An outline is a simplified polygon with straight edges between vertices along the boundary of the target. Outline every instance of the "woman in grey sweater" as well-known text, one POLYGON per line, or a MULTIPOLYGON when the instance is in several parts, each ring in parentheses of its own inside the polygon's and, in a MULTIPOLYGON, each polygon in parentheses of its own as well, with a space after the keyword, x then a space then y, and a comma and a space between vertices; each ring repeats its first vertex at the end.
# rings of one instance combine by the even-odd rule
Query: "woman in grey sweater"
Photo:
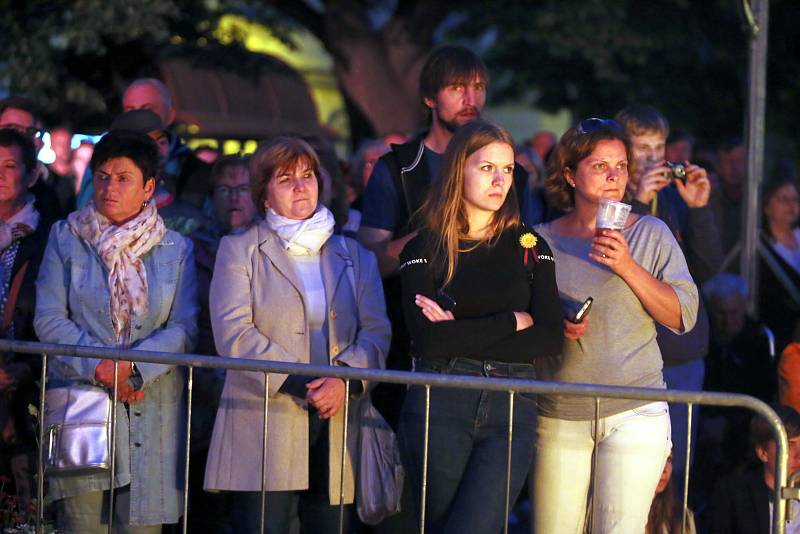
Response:
MULTIPOLYGON (((640 387, 664 388, 661 357, 656 340, 656 321, 680 334, 694 327, 699 297, 680 248, 665 223, 653 217, 630 214, 622 231, 603 229, 596 236, 595 219, 600 198, 621 201, 626 195, 632 149, 620 126, 612 120, 586 119, 563 135, 549 163, 548 190, 557 206, 570 211, 563 217, 536 229, 551 244, 556 264, 556 276, 565 317, 571 317, 589 295, 595 299, 592 313, 577 324, 564 320, 566 341, 562 355, 537 361, 539 377, 544 380, 640 387)), ((597 433, 597 472, 592 476, 595 406, 593 398, 541 395, 537 439, 535 505, 537 534, 583 532, 587 502, 593 502, 593 532, 644 532, 650 504, 671 445, 667 403, 602 399, 597 433), (589 501, 590 481, 595 480, 589 501)))

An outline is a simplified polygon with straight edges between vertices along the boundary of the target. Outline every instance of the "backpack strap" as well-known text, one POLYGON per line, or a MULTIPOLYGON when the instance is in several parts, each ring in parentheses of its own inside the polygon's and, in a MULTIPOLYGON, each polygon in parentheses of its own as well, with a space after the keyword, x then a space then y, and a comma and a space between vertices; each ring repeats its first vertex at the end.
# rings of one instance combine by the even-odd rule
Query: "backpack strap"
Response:
POLYGON ((11 282, 2 319, 2 323, 0 333, 4 336, 6 335, 11 324, 21 288, 22 283, 26 273, 30 261, 25 261, 23 264, 14 276, 11 282))
POLYGON ((352 258, 359 258, 355 243, 351 243, 345 236, 337 236, 340 246, 344 252, 345 256, 349 260, 347 263, 346 271, 353 294, 357 301, 357 286, 355 278, 355 267, 354 262, 357 261, 352 258))

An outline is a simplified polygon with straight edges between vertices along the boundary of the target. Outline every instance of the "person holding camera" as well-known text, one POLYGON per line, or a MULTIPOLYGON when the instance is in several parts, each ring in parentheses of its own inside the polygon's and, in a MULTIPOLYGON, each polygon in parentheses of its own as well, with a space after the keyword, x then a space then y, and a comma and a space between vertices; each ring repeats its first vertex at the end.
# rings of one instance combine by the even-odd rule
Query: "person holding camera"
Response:
MULTIPOLYGON (((626 107, 617 113, 616 119, 623 127, 631 143, 634 161, 629 183, 632 196, 632 213, 653 215, 664 221, 681 247, 693 278, 699 286, 722 270, 724 256, 721 237, 715 222, 713 211, 709 203, 711 186, 706 170, 687 161, 665 161, 666 151, 665 147, 670 128, 667 118, 653 106, 637 105, 626 107)), ((701 298, 696 325, 692 331, 680 336, 657 323, 657 340, 664 362, 664 377, 668 388, 695 391, 702 391, 705 371, 704 360, 709 351, 710 328, 707 312, 701 298)), ((683 479, 685 475, 686 439, 688 412, 685 404, 671 404, 670 409, 675 467, 674 477, 679 488, 683 488, 683 479)), ((697 409, 692 418, 693 438, 697 427, 697 409)))

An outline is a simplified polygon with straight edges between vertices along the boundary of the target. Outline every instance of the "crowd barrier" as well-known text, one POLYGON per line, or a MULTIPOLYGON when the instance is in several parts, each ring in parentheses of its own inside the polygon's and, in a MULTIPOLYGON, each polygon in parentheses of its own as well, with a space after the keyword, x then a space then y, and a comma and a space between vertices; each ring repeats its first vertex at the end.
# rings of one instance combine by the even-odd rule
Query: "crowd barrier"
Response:
MULTIPOLYGON (((346 386, 346 399, 350 398, 350 380, 361 380, 419 385, 426 388, 426 413, 419 532, 424 534, 425 500, 425 483, 427 468, 428 423, 430 404, 430 387, 437 387, 503 391, 509 394, 508 449, 506 476, 505 523, 504 532, 508 532, 508 514, 510 506, 508 491, 511 468, 511 450, 515 395, 522 393, 572 395, 594 398, 596 419, 599 415, 602 399, 630 399, 688 404, 687 450, 691 450, 692 410, 695 405, 745 408, 762 416, 771 424, 775 435, 777 456, 773 502, 772 534, 785 533, 786 501, 800 499, 800 490, 787 483, 788 440, 784 426, 775 412, 764 402, 745 395, 642 388, 617 387, 538 381, 368 369, 359 369, 342 366, 319 366, 271 361, 225 358, 179 353, 167 353, 4 340, 0 338, 0 351, 42 355, 41 402, 38 418, 43 417, 48 355, 100 358, 115 360, 115 375, 120 360, 174 365, 187 368, 187 413, 185 455, 183 518, 187 517, 189 493, 189 475, 193 372, 194 367, 218 368, 265 373, 264 408, 264 438, 261 470, 263 478, 267 476, 266 454, 267 432, 269 373, 276 373, 318 377, 335 377, 344 379, 346 386)), ((44 500, 43 451, 40 446, 37 469, 37 533, 43 533, 44 500)), ((683 485, 684 522, 688 496, 690 458, 687 453, 683 485)), ((114 434, 116 430, 115 407, 112 411, 111 431, 112 463, 110 474, 114 472, 114 434)), ((262 486, 261 517, 261 532, 264 527, 266 493, 262 486)), ((113 517, 113 483, 109 496, 109 517, 113 517)), ((44 443, 45 428, 39 424, 39 443, 44 443)), ((343 407, 346 422, 351 404, 348 400, 343 407)), ((344 476, 341 477, 340 503, 344 495, 344 476)), ((342 533, 344 509, 342 505, 339 518, 342 533)), ((343 425, 343 444, 347 439, 347 425, 343 425)), ((343 472, 345 459, 344 448, 340 466, 343 472)), ((187 522, 183 521, 183 533, 187 532, 187 522)), ((109 520, 109 534, 113 528, 109 520)))

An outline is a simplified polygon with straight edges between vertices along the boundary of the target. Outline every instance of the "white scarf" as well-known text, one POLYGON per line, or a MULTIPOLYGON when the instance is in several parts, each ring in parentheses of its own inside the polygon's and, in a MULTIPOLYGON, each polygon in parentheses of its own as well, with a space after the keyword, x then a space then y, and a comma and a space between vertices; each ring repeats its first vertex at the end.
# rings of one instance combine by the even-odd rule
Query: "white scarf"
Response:
POLYGON ((114 225, 103 215, 96 210, 94 203, 90 202, 83 209, 71 213, 67 219, 71 230, 79 237, 93 246, 109 271, 108 285, 111 296, 111 317, 117 340, 121 346, 127 346, 130 336, 130 324, 132 315, 143 316, 148 313, 148 291, 146 270, 141 258, 157 244, 161 241, 166 231, 163 220, 158 214, 154 203, 150 202, 135 218, 119 226, 114 225))
POLYGON ((25 236, 35 231, 38 226, 39 220, 39 214, 34 205, 34 200, 32 196, 28 194, 24 207, 6 221, 0 221, 0 253, 4 252, 15 240, 25 236))
POLYGON ((312 216, 303 220, 289 219, 278 214, 271 208, 267 211, 266 220, 269 226, 280 238, 289 255, 299 256, 306 255, 310 256, 317 255, 320 249, 333 233, 335 222, 332 214, 324 205, 320 204, 312 216))

